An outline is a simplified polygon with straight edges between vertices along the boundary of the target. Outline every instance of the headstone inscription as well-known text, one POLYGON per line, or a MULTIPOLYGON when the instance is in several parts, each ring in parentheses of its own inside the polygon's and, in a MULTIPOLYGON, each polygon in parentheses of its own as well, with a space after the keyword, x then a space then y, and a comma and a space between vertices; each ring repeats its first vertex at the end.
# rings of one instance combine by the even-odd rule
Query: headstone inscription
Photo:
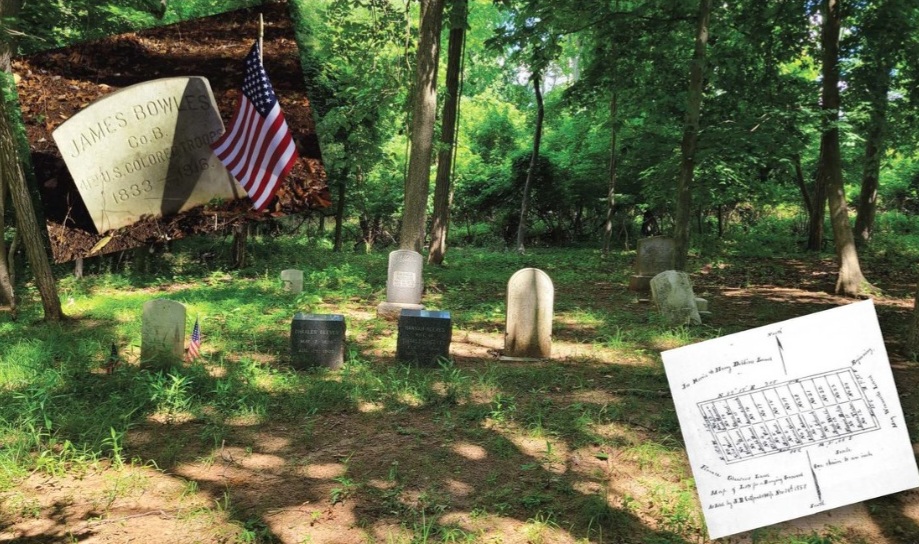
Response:
POLYGON ((397 352, 397 360, 405 362, 412 362, 424 367, 436 367, 441 358, 449 358, 449 350, 452 337, 452 325, 449 311, 433 311, 405 309, 401 311, 398 323, 397 352))
POLYGON ((163 299, 156 299, 144 303, 142 315, 141 366, 148 368, 166 368, 183 359, 184 352, 186 317, 186 309, 184 305, 174 301, 163 299))
POLYGON ((656 275, 650 282, 653 300, 662 316, 670 325, 702 324, 697 305, 697 299, 694 294, 689 276, 684 272, 669 270, 656 275))
POLYGON ((304 274, 302 270, 290 269, 281 272, 280 277, 284 290, 297 294, 301 293, 303 290, 304 274))
POLYGON ((634 274, 630 279, 629 290, 645 293, 650 292, 650 282, 653 277, 661 272, 672 269, 675 255, 675 240, 668 237, 654 236, 656 237, 643 238, 638 241, 636 261, 634 267, 634 274))
POLYGON ((326 367, 334 370, 342 367, 344 363, 344 355, 346 326, 343 315, 337 314, 310 314, 296 313, 291 324, 291 359, 293 368, 304 369, 312 367, 326 367))
POLYGON ((544 271, 534 268, 527 268, 518 271, 509 279, 507 290, 507 309, 504 357, 515 358, 533 358, 538 359, 551 357, 551 343, 554 297, 554 287, 550 278, 544 271))
POLYGON ((389 258, 386 292, 387 300, 378 306, 378 316, 392 320, 399 319, 402 309, 421 310, 425 307, 421 303, 423 287, 422 273, 423 263, 423 256, 412 250, 398 250, 390 253, 389 258))
POLYGON ((231 200, 246 195, 212 152, 209 145, 223 133, 224 129, 208 80, 202 77, 173 77, 144 82, 117 91, 94 102, 59 126, 52 134, 98 232, 104 232, 132 224, 144 216, 158 217, 175 214, 216 199, 231 200))

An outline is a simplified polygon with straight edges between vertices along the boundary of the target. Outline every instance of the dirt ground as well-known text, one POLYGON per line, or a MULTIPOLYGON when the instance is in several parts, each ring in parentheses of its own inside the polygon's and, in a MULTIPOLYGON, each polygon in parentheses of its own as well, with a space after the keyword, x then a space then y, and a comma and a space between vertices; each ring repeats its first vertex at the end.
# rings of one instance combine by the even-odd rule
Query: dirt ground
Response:
MULTIPOLYGON (((370 542, 424 542, 424 529, 434 522, 457 530, 426 541, 515 543, 622 542, 672 543, 705 542, 704 530, 689 538, 675 513, 662 516, 662 504, 675 500, 674 489, 688 489, 670 457, 642 457, 626 445, 665 440, 659 413, 674 410, 666 390, 642 392, 625 421, 606 430, 624 446, 556 442, 550 456, 546 438, 491 418, 476 426, 452 419, 449 411, 408 405, 395 412, 371 404, 339 413, 269 422, 239 419, 219 441, 208 437, 202 421, 152 418, 130 431, 125 453, 143 460, 123 469, 100 463, 84 473, 59 477, 36 472, 14 491, 0 495, 0 542, 35 543, 183 543, 262 542, 354 544, 370 542), (544 506, 557 513, 553 520, 528 518, 516 505, 523 500, 545 501, 562 482, 568 491, 562 500, 544 506), (574 521, 596 505, 590 498, 603 497, 601 520, 612 529, 600 534, 574 521)), ((742 272, 705 267, 695 278, 697 292, 709 297, 714 314, 707 325, 734 331, 739 322, 750 328, 852 302, 829 295, 834 275, 830 262, 763 261, 742 272), (748 275, 762 266, 782 266, 781 285, 748 275)), ((919 492, 913 490, 719 540, 726 543, 787 542, 791 535, 830 534, 822 541, 812 536, 808 542, 898 543, 919 541, 919 492)), ((603 405, 634 395, 622 377, 656 364, 654 354, 632 360, 568 325, 563 311, 556 316, 552 359, 584 385, 573 388, 549 382, 541 393, 561 406, 576 403, 603 405)), ((908 425, 913 429, 919 409, 917 366, 904 360, 896 339, 911 314, 911 287, 898 278, 880 276, 877 282, 886 294, 875 299, 908 425)), ((499 333, 455 329, 451 351, 459 368, 472 371, 495 363, 503 341, 499 333)), ((644 314, 651 310, 622 285, 608 284, 581 291, 557 294, 601 308, 644 314)), ((348 322, 358 323, 376 319, 372 308, 353 307, 346 310, 348 322)), ((391 349, 365 344, 380 365, 392 357, 391 349)), ((532 366, 540 363, 499 363, 532 366)), ((651 351, 674 347, 663 344, 651 351)))
POLYGON ((258 35, 258 11, 243 10, 155 29, 131 33, 14 60, 13 66, 33 165, 47 223, 55 262, 65 262, 81 257, 117 251, 194 234, 224 232, 239 223, 322 208, 330 204, 314 121, 286 3, 264 5, 265 33, 263 54, 265 66, 301 156, 266 213, 253 212, 248 198, 217 206, 202 206, 162 220, 150 217, 131 226, 118 229, 97 253, 91 250, 110 233, 97 233, 51 134, 58 126, 97 99, 128 86, 149 80, 177 76, 205 76, 209 81, 226 126, 237 104, 244 57, 258 35))

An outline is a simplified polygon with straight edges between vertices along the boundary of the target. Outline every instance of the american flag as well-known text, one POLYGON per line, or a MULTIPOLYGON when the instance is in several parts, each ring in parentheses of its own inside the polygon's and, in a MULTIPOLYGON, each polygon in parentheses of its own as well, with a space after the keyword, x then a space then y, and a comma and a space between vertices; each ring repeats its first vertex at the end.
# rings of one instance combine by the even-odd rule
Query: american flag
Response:
POLYGON ((262 210, 275 194, 284 178, 298 159, 296 148, 276 96, 262 64, 259 44, 256 40, 245 60, 245 74, 240 99, 228 130, 217 140, 211 144, 215 154, 247 192, 256 210, 262 210))
POLYGON ((198 318, 196 318, 191 337, 186 354, 185 360, 190 362, 196 360, 200 355, 201 336, 199 322, 198 318))

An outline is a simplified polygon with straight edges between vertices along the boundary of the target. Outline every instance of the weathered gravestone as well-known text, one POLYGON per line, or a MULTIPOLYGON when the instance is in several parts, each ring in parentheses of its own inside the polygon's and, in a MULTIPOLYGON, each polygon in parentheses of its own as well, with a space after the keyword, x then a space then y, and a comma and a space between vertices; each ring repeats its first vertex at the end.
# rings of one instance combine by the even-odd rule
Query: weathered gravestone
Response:
POLYGON ((512 358, 551 358, 551 342, 554 298, 554 286, 548 275, 540 269, 527 268, 518 271, 509 279, 507 290, 507 308, 504 356, 512 358))
POLYGON ((387 284, 386 289, 387 300, 378 306, 378 316, 392 320, 399 319, 402 310, 421 310, 425 307, 421 303, 423 284, 422 278, 423 256, 417 252, 410 250, 399 250, 389 253, 387 284))
POLYGON ((344 363, 345 333, 346 326, 343 315, 337 314, 310 314, 296 313, 291 324, 291 356, 292 366, 299 369, 303 369, 311 367, 326 367, 330 369, 337 369, 342 367, 344 363))
POLYGON ((99 233, 133 224, 143 216, 163 216, 175 214, 216 199, 231 200, 246 195, 208 146, 223 133, 224 128, 207 79, 200 77, 172 77, 145 82, 119 90, 96 101, 59 126, 53 133, 53 137, 71 174, 96 228, 99 233))
POLYGON ((652 298, 665 321, 672 325, 701 324, 701 320, 697 306, 697 300, 693 292, 688 273, 669 270, 660 273, 653 278, 650 283, 652 294, 652 298))
POLYGON ((167 368, 183 359, 184 352, 186 317, 186 309, 183 304, 165 299, 156 299, 144 303, 142 317, 141 366, 148 368, 167 368))
POLYGON ((297 294, 301 293, 303 289, 304 274, 302 270, 290 269, 281 272, 280 277, 284 290, 297 294))
POLYGON ((629 290, 645 293, 650 292, 650 282, 653 277, 662 272, 673 268, 675 253, 675 240, 668 237, 650 237, 638 240, 636 260, 634 266, 634 274, 630 279, 629 290))
POLYGON ((405 309, 401 311, 398 323, 397 356, 398 361, 417 363, 419 366, 436 367, 440 358, 449 358, 449 349, 452 337, 452 327, 450 313, 446 311, 433 311, 405 309))

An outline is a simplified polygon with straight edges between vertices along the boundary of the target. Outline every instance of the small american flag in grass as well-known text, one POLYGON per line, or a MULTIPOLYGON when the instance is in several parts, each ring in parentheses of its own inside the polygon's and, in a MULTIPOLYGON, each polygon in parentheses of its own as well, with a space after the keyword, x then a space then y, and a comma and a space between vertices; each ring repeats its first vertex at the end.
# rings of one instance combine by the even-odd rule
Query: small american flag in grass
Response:
POLYGON ((196 318, 191 337, 186 354, 185 360, 189 362, 197 359, 200 355, 201 335, 200 331, 199 320, 196 318))
POLYGON ((268 204, 279 188, 281 183, 298 159, 296 147, 272 86, 262 63, 259 43, 255 42, 245 60, 245 72, 240 99, 228 130, 217 140, 211 144, 214 153, 247 192, 256 210, 261 211, 268 204))

